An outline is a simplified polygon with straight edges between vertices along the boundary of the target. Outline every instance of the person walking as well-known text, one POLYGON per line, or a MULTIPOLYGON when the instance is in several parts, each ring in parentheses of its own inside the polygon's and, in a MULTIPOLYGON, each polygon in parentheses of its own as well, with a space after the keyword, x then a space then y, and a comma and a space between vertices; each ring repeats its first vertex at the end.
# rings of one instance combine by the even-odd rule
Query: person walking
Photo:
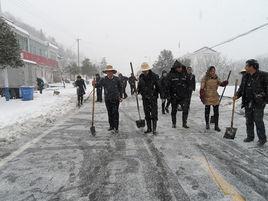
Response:
POLYGON ((162 92, 162 98, 161 96, 162 104, 162 114, 165 114, 165 112, 169 113, 169 110, 168 110, 170 103, 170 98, 168 96, 168 76, 167 78, 168 74, 167 71, 163 70, 162 73, 162 75, 160 79, 160 84, 162 92))
POLYGON ((177 118, 176 120, 176 116, 178 109, 179 104, 182 108, 182 125, 183 127, 188 129, 189 128, 187 124, 188 114, 188 102, 187 102, 189 86, 190 85, 188 77, 186 71, 186 67, 178 61, 176 60, 174 63, 168 76, 168 91, 169 95, 168 95, 171 99, 172 113, 171 111, 172 123, 172 127, 176 129, 177 118))
POLYGON ((147 131, 145 131, 145 133, 149 133, 153 132, 154 135, 156 135, 156 131, 158 118, 158 109, 157 100, 159 96, 160 90, 159 78, 158 75, 151 71, 152 67, 151 67, 146 63, 142 63, 141 68, 142 73, 139 77, 138 88, 138 92, 142 97, 143 105, 147 127, 147 131))
POLYGON ((247 136, 244 140, 244 142, 249 142, 253 141, 255 136, 254 131, 254 123, 255 123, 258 139, 259 137, 258 145, 260 146, 264 145, 267 141, 265 126, 263 119, 264 115, 264 111, 266 104, 268 101, 268 73, 263 71, 259 71, 259 65, 258 61, 254 59, 246 60, 246 65, 245 67, 246 73, 243 77, 239 88, 236 94, 233 99, 236 100, 242 97, 242 108, 245 108, 246 124, 246 128, 247 136))
POLYGON ((39 78, 36 79, 37 83, 37 88, 39 91, 41 95, 44 88, 44 83, 43 79, 39 78))
POLYGON ((119 76, 118 74, 122 87, 122 91, 123 97, 125 100, 128 96, 126 92, 127 83, 128 81, 128 77, 124 76, 120 73, 119 76))
POLYGON ((188 111, 190 108, 191 100, 193 91, 197 90, 196 89, 196 81, 195 76, 192 72, 192 67, 187 67, 187 73, 188 79, 190 84, 188 90, 188 96, 187 101, 188 111))
POLYGON ((97 86, 96 89, 97 94, 97 98, 96 102, 102 102, 102 87, 103 86, 98 86, 100 84, 99 83, 101 79, 100 75, 98 74, 94 75, 96 76, 96 86, 97 86))
POLYGON ((102 72, 106 74, 106 76, 105 77, 100 79, 99 84, 95 81, 92 82, 92 85, 95 85, 95 87, 103 87, 104 89, 104 94, 105 104, 107 109, 108 115, 108 119, 110 127, 109 127, 108 131, 113 131, 114 133, 118 133, 119 131, 119 106, 121 101, 122 103, 122 88, 121 83, 118 77, 114 75, 118 72, 111 65, 107 65, 106 69, 102 72))
POLYGON ((207 71, 205 76, 202 78, 200 92, 200 96, 201 100, 205 106, 205 115, 206 129, 210 129, 209 121, 210 111, 211 106, 212 106, 214 111, 215 125, 215 130, 219 132, 222 130, 219 127, 219 95, 217 91, 219 86, 224 87, 228 85, 228 81, 226 80, 221 82, 219 78, 216 73, 216 69, 214 66, 210 66, 207 71))
POLYGON ((130 86, 131 94, 132 96, 135 92, 135 83, 137 80, 133 73, 131 73, 131 75, 128 79, 129 84, 130 86))
POLYGON ((82 104, 83 106, 83 97, 85 93, 86 87, 85 81, 82 79, 80 75, 78 75, 76 80, 74 84, 74 85, 77 89, 77 94, 78 106, 79 108, 82 104))

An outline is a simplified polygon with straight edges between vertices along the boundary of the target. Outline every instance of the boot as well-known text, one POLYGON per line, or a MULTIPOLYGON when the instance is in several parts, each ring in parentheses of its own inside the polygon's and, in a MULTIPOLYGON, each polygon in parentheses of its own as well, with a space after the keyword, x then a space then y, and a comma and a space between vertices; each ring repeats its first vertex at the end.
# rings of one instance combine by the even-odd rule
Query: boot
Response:
POLYGON ((220 116, 214 115, 215 121, 215 131, 220 132, 221 130, 218 125, 219 117, 220 116))
POLYGON ((187 122, 188 114, 183 114, 183 127, 187 129, 190 128, 187 126, 187 122))
POLYGON ((152 131, 152 129, 151 120, 147 121, 149 120, 146 120, 147 126, 147 131, 144 132, 145 134, 153 132, 152 131))
POLYGON ((157 121, 155 120, 153 120, 153 135, 156 135, 157 121))

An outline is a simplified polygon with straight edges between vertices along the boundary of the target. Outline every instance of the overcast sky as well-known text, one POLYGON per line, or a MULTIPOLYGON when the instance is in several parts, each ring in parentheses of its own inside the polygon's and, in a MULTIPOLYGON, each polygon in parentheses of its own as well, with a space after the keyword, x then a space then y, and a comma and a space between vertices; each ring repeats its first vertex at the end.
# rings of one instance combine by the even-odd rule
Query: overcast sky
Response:
MULTIPOLYGON (((76 51, 75 38, 81 38, 81 50, 83 54, 93 60, 101 60, 102 57, 106 57, 109 63, 124 73, 129 73, 129 61, 131 61, 136 65, 140 65, 141 62, 146 61, 152 64, 156 59, 162 49, 167 49, 172 50, 175 57, 181 56, 189 52, 192 52, 204 46, 211 46, 258 26, 264 23, 268 22, 268 0, 152 0, 2 0, 2 10, 7 11, 31 25, 39 29, 43 29, 48 34, 53 36, 67 47, 72 48, 76 51)), ((268 55, 268 26, 262 29, 228 44, 214 49, 234 60, 241 59, 253 58, 259 55, 268 55)))

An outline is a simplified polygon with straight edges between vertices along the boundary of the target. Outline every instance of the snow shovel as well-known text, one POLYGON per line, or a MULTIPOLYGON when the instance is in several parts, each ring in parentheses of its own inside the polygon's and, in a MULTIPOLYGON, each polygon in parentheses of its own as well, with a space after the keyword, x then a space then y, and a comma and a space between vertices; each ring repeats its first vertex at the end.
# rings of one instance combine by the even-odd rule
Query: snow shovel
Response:
MULTIPOLYGON (((226 86, 225 86, 222 93, 219 101, 219 106, 220 104, 226 89, 226 86)), ((210 122, 211 124, 215 123, 215 119, 214 115, 212 116, 211 117, 210 122)), ((231 71, 230 70, 227 78, 227 80, 228 82, 231 74, 231 71)))
POLYGON ((92 120, 90 130, 92 135, 95 136, 96 134, 96 132, 94 124, 94 120, 95 106, 95 86, 93 86, 93 94, 92 109, 92 120))
MULTIPOLYGON (((135 92, 135 94, 137 106, 139 118, 140 119, 136 121, 136 124, 138 128, 142 128, 145 127, 145 120, 143 119, 141 119, 139 104, 137 91, 136 84, 136 82, 134 86, 135 92)), ((132 62, 130 62, 131 70, 132 74, 134 75, 133 67, 132 62)))
MULTIPOLYGON (((237 128, 234 128, 233 125, 234 116, 235 108, 235 100, 233 100, 232 116, 231 119, 231 127, 227 127, 226 130, 224 137, 225 138, 230 139, 234 139, 236 134, 237 128)), ((234 97, 236 94, 237 87, 238 81, 238 80, 236 80, 235 84, 234 97)))

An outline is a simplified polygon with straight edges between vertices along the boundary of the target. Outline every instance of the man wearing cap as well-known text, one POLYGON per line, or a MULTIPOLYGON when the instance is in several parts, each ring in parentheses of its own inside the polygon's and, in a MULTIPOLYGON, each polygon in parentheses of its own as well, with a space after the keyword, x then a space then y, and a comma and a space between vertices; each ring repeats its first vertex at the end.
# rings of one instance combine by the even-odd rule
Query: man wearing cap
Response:
POLYGON ((259 139, 258 144, 260 146, 264 145, 267 141, 265 130, 265 127, 263 119, 264 115, 264 109, 268 100, 268 73, 259 70, 259 64, 256 59, 251 59, 246 62, 245 70, 246 68, 246 74, 243 76, 241 84, 235 96, 234 97, 234 101, 242 97, 242 108, 245 107, 246 124, 247 130, 247 138, 244 139, 244 142, 250 142, 254 140, 254 124, 255 122, 257 134, 259 139))
POLYGON ((142 95, 143 105, 145 116, 147 127, 147 131, 145 131, 145 133, 149 133, 153 132, 154 135, 156 135, 156 131, 158 118, 158 107, 157 103, 158 95, 160 92, 159 79, 158 75, 152 72, 150 66, 146 63, 141 64, 141 69, 142 73, 139 77, 138 89, 138 93, 142 95))
POLYGON ((103 72, 103 73, 107 74, 107 75, 98 82, 97 84, 95 80, 91 83, 97 87, 103 86, 104 90, 104 96, 106 107, 108 112, 108 116, 110 128, 109 127, 108 131, 113 131, 118 134, 119 120, 119 105, 122 100, 122 87, 119 78, 113 74, 115 74, 118 72, 110 65, 109 64, 103 72))
POLYGON ((176 60, 168 76, 168 90, 169 96, 171 99, 172 113, 171 111, 172 123, 172 127, 176 129, 176 116, 178 108, 178 105, 181 105, 182 109, 182 126, 185 128, 189 128, 187 124, 188 114, 188 94, 190 83, 186 71, 186 66, 185 66, 176 60))

